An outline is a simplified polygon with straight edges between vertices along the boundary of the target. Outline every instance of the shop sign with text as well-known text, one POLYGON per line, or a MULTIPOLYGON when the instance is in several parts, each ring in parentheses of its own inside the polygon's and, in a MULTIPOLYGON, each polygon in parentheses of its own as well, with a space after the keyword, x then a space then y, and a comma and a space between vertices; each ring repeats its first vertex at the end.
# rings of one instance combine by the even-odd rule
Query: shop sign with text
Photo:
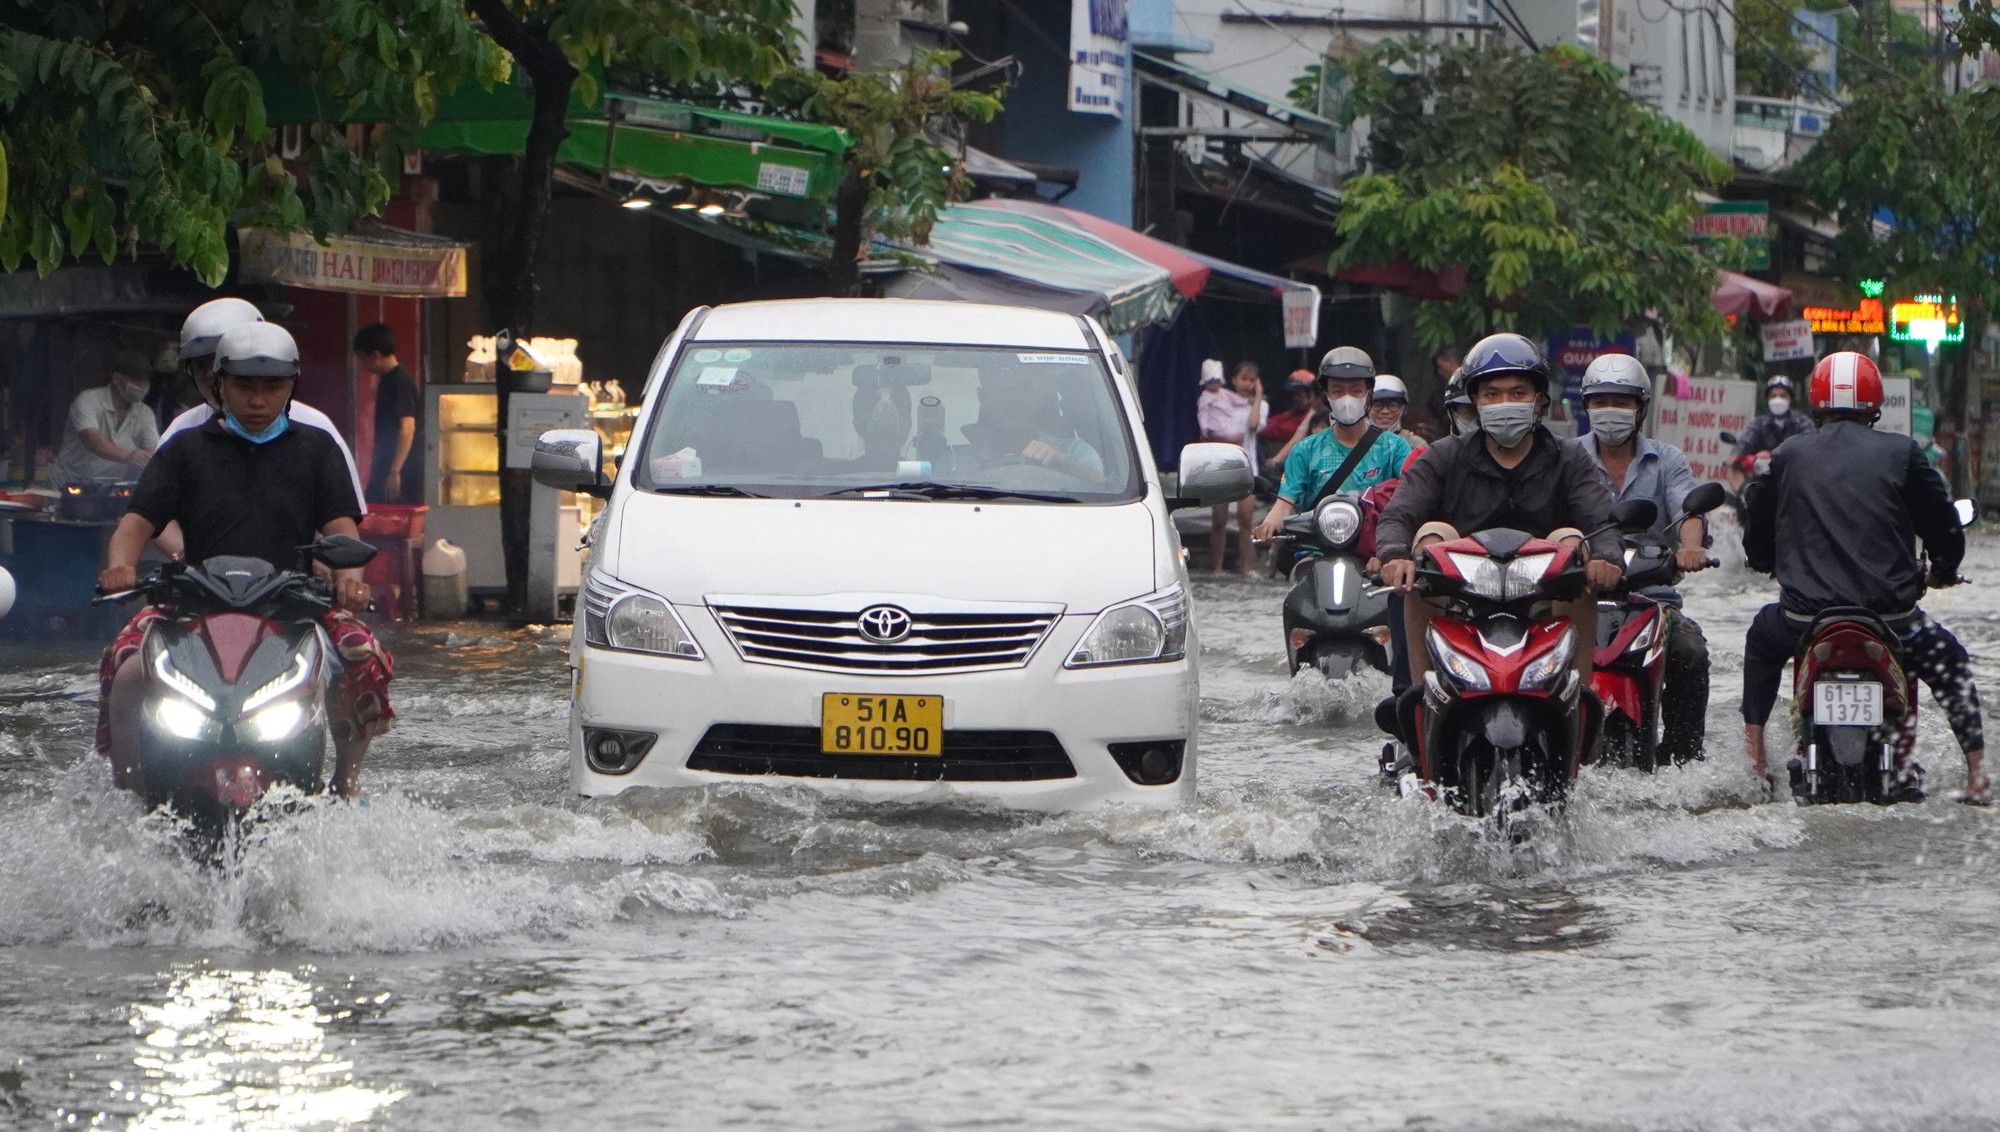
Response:
POLYGON ((1719 201, 1705 204, 1702 213, 1695 218, 1692 237, 1705 246, 1722 266, 1737 270, 1764 270, 1770 268, 1769 203, 1764 201, 1719 201))
POLYGON ((267 229, 247 228, 241 232, 241 279, 246 282, 270 283, 329 291, 412 297, 463 297, 466 293, 466 250, 463 244, 442 240, 404 240, 349 236, 333 236, 324 244, 316 242, 310 233, 282 233, 267 229))

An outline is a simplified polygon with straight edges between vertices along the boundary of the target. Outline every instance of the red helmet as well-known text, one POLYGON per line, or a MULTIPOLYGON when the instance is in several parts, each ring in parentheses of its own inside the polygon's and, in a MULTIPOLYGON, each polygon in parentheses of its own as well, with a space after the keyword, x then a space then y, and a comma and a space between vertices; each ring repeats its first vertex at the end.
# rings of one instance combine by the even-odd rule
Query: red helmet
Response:
POLYGON ((1884 398, 1882 378, 1875 362, 1866 356, 1855 352, 1837 352, 1824 357, 1815 366, 1810 377, 1809 390, 1810 404, 1814 411, 1851 411, 1870 412, 1879 411, 1884 398))

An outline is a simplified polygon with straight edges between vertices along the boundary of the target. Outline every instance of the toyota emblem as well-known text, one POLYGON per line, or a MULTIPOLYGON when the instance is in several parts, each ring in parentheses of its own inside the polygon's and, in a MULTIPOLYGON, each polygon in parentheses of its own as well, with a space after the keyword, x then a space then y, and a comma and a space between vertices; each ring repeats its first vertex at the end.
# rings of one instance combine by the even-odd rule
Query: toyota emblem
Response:
POLYGON ((908 635, 912 627, 912 617, 905 611, 894 606, 882 605, 864 610, 857 618, 858 629, 863 637, 873 642, 887 644, 898 642, 908 635))

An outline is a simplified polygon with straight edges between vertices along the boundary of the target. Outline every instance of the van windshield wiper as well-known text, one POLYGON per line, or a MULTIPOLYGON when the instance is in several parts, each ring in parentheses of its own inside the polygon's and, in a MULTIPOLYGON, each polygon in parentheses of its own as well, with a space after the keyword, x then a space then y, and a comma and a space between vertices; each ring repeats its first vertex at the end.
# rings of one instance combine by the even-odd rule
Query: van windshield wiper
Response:
POLYGON ((1081 502, 1075 497, 1067 494, 1011 490, 980 485, 939 483, 932 481, 907 481, 901 482, 843 488, 825 493, 821 498, 877 493, 881 493, 928 499, 1014 499, 1043 502, 1062 503, 1081 502))
POLYGON ((694 485, 662 486, 651 489, 656 493, 668 494, 714 496, 726 496, 763 499, 770 497, 734 485, 724 484, 696 484, 694 485))

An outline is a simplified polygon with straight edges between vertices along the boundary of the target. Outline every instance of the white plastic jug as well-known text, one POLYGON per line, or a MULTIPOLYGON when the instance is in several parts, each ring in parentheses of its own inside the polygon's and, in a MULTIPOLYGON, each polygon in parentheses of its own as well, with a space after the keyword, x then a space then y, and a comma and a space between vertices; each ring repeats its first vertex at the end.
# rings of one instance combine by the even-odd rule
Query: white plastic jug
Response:
POLYGON ((469 607, 466 556, 463 549, 440 537, 422 555, 422 595, 424 616, 433 619, 450 619, 464 617, 469 607))

